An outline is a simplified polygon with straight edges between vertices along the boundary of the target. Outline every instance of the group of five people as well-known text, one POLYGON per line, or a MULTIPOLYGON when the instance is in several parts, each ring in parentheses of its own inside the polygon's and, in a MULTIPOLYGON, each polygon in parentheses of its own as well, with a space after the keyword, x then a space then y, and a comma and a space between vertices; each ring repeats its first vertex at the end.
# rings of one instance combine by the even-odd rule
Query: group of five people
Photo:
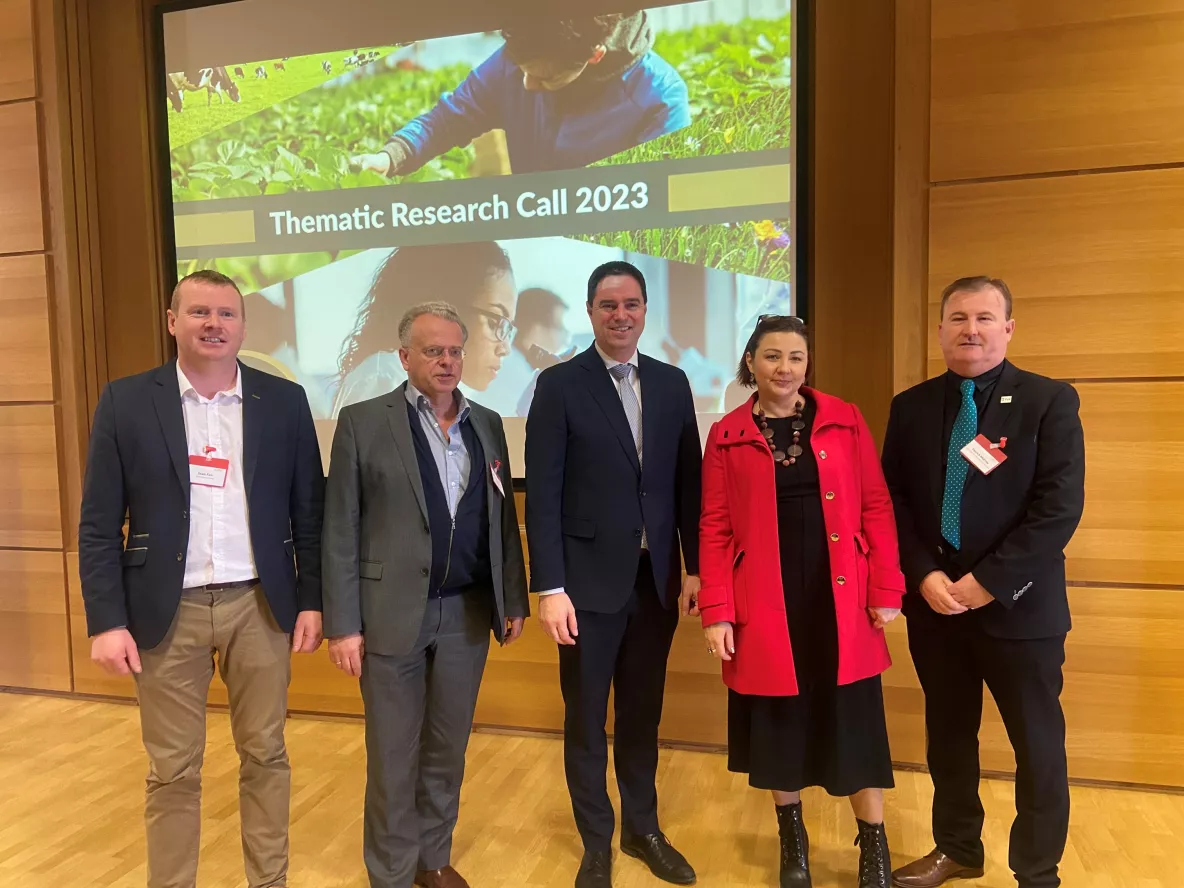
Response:
MULTIPOLYGON (((728 767, 773 794, 781 843, 780 885, 810 886, 809 847, 799 792, 810 785, 849 798, 858 823, 859 887, 930 888, 984 870, 977 738, 984 682, 995 698, 1017 756, 1017 791, 1009 860, 1021 888, 1056 886, 1069 823, 1064 721, 1059 702, 1068 618, 1063 553, 1083 510, 1084 448, 1073 387, 1020 370, 1004 358, 1015 324, 1007 285, 990 277, 960 278, 943 292, 939 336, 948 371, 895 397, 881 456, 858 407, 811 387, 809 332, 797 317, 762 316, 748 341, 736 376, 754 395, 715 424, 701 447, 691 389, 683 371, 637 352, 648 305, 643 275, 627 262, 609 262, 592 272, 586 297, 595 345, 540 374, 527 423, 525 520, 539 624, 558 647, 566 780, 583 849, 576 888, 609 887, 616 817, 606 788, 608 699, 614 692, 614 763, 622 807, 620 849, 672 884, 694 884, 697 873, 659 826, 656 775, 666 662, 681 614, 701 617, 707 655, 719 658, 728 692, 728 767), (892 873, 881 792, 894 783, 880 676, 891 665, 883 628, 902 611, 925 702, 935 850, 892 873)), ((198 272, 177 284, 167 316, 178 359, 147 373, 110 382, 95 412, 80 520, 80 571, 93 659, 114 673, 134 674, 149 765, 146 804, 149 888, 196 884, 206 695, 216 662, 228 689, 232 732, 239 756, 242 837, 249 888, 287 885, 290 771, 283 737, 291 652, 313 652, 326 637, 331 662, 360 683, 366 718, 365 865, 373 888, 465 888, 450 859, 467 743, 490 640, 513 644, 531 610, 507 443, 500 416, 458 393, 468 331, 452 305, 431 301, 408 310, 397 330, 406 383, 339 412, 326 483, 311 413, 301 387, 238 363, 246 322, 239 290, 218 272, 198 272)))

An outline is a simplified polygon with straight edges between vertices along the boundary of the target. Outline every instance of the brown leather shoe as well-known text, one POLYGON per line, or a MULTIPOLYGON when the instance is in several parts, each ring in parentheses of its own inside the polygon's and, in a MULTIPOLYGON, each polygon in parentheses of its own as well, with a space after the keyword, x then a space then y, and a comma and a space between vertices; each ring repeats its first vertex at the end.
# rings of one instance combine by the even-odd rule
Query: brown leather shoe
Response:
POLYGON ((414 884, 423 888, 471 888, 466 880, 450 865, 443 868, 430 871, 418 871, 414 880, 414 884))
POLYGON ((935 849, 928 855, 894 871, 892 875, 892 884, 898 888, 937 888, 949 880, 958 879, 980 878, 985 874, 982 867, 975 868, 962 865, 935 849))

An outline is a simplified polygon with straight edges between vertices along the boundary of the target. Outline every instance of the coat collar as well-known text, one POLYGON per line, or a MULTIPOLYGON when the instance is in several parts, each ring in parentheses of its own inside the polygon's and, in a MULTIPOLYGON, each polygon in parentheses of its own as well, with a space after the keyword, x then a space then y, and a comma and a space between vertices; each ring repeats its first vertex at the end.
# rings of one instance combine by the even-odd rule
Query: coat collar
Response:
MULTIPOLYGON (((757 396, 755 392, 749 399, 727 414, 719 421, 717 439, 721 447, 744 443, 755 443, 768 449, 768 446, 752 418, 753 406, 757 396)), ((813 431, 832 425, 855 428, 856 424, 855 412, 848 403, 837 397, 829 395, 804 385, 800 391, 814 401, 816 410, 813 431)))

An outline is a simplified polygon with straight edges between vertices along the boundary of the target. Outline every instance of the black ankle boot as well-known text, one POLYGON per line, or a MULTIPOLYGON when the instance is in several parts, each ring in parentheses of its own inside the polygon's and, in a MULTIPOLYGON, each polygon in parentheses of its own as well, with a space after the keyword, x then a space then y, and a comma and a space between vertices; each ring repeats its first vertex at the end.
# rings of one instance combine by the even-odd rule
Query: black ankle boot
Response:
POLYGON ((890 855, 884 824, 870 824, 857 819, 859 831, 855 842, 860 848, 859 879, 858 888, 891 888, 891 870, 890 855))
POLYGON ((812 888, 808 862, 809 841, 802 814, 802 806, 800 802, 792 805, 776 806, 780 840, 780 888, 812 888))

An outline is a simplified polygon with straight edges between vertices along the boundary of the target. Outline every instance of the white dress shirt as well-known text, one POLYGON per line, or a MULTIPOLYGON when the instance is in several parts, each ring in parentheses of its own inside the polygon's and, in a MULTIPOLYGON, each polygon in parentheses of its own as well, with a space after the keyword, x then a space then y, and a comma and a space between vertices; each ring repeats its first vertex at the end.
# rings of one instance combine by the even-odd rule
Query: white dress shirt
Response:
POLYGON ((183 586, 189 588, 215 583, 239 582, 257 577, 248 519, 248 507, 243 470, 242 374, 236 370, 235 386, 208 399, 199 394, 188 380, 178 364, 177 370, 187 442, 187 456, 203 456, 207 446, 214 448, 209 457, 230 460, 225 485, 221 488, 190 484, 189 536, 183 586))
MULTIPOLYGON (((638 353, 635 349, 633 354, 625 363, 631 364, 634 368, 633 372, 629 374, 629 382, 637 399, 639 407, 644 412, 644 407, 642 403, 638 353)), ((601 348, 598 343, 593 343, 598 354, 605 363, 606 369, 610 370, 621 362, 607 355, 601 348)), ((539 592, 540 597, 565 592, 564 586, 539 592)), ((619 381, 610 374, 610 378, 620 398, 621 386, 625 384, 625 379, 619 381)), ((645 539, 643 530, 642 548, 648 548, 648 540, 645 539)))
POLYGON ((459 411, 447 433, 443 430, 427 397, 408 380, 405 399, 415 408, 421 427, 433 456, 437 470, 448 504, 450 516, 455 519, 459 502, 467 490, 470 479, 471 456, 464 442, 461 425, 469 419, 470 407, 467 399, 458 391, 453 395, 459 411))

